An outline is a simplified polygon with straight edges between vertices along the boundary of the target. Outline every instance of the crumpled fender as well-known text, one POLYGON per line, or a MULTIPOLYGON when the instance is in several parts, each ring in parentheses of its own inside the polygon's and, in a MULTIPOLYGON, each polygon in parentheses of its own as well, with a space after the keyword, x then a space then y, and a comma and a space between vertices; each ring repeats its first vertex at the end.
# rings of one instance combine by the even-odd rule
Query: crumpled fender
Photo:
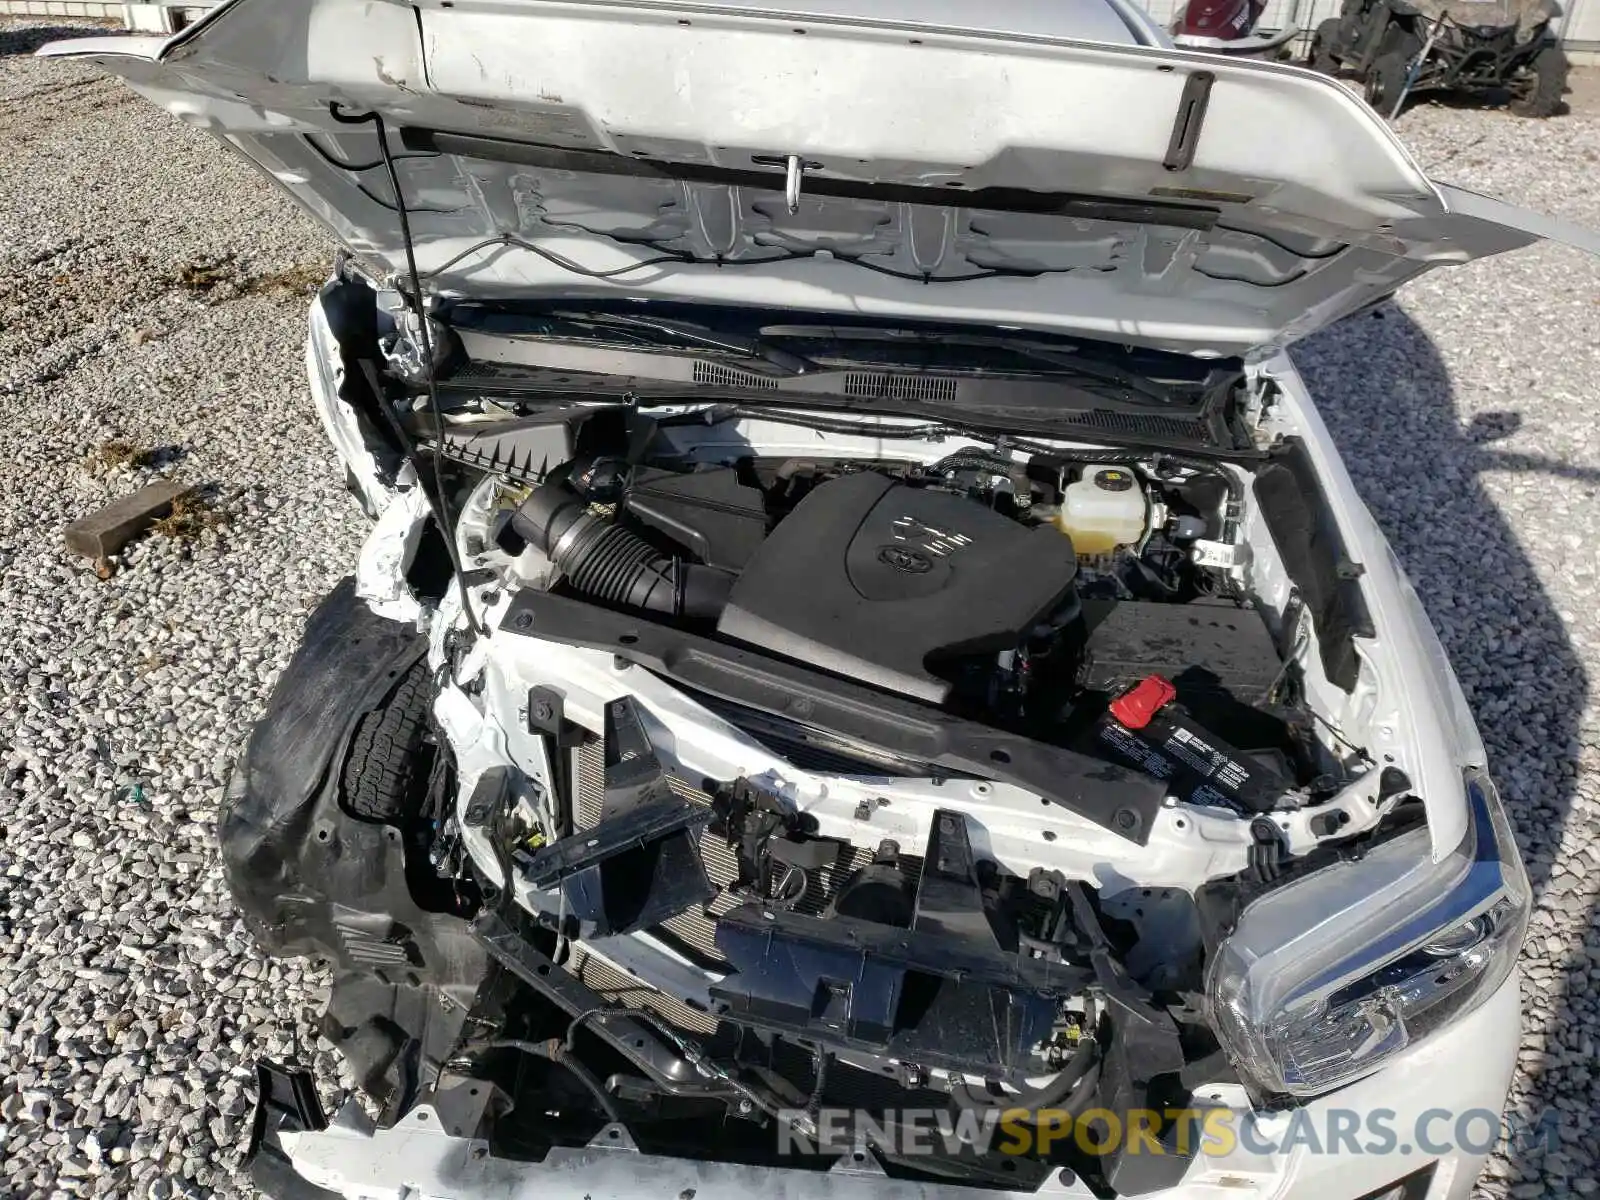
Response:
POLYGON ((326 928, 327 890, 353 894, 384 891, 386 827, 362 825, 344 816, 337 804, 338 768, 358 720, 382 702, 404 671, 424 654, 427 642, 413 628, 378 617, 357 597, 353 580, 346 578, 319 606, 308 621, 303 641, 277 682, 263 718, 257 723, 230 780, 222 812, 219 835, 225 878, 254 936, 273 954, 292 956, 333 952, 338 944, 326 928), (361 878, 334 879, 352 871, 361 878))
POLYGON ((428 647, 414 627, 375 616, 347 577, 311 615, 301 645, 282 674, 229 782, 218 835, 226 881, 250 931, 267 952, 279 957, 321 956, 331 960, 336 974, 321 1032, 343 1052, 364 1089, 382 1104, 386 1121, 395 1119, 431 1083, 459 1040, 462 1023, 489 971, 487 957, 461 916, 420 908, 407 879, 405 842, 401 829, 349 815, 340 804, 342 766, 359 719, 379 705, 428 647))

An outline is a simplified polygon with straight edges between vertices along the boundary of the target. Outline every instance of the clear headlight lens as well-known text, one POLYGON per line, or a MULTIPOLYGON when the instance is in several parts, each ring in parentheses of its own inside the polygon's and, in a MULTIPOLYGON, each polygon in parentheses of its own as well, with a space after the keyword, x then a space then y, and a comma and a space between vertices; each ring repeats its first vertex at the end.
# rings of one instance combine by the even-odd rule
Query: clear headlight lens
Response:
POLYGON ((1530 908, 1530 887, 1498 796, 1486 774, 1474 770, 1466 776, 1469 829, 1459 848, 1435 863, 1426 829, 1411 831, 1376 847, 1358 861, 1338 864, 1283 886, 1250 904, 1212 962, 1207 993, 1217 1031, 1234 1064, 1263 1092, 1307 1097, 1322 1094, 1378 1069, 1389 1057, 1470 1011, 1495 991, 1511 971, 1525 934, 1530 908))

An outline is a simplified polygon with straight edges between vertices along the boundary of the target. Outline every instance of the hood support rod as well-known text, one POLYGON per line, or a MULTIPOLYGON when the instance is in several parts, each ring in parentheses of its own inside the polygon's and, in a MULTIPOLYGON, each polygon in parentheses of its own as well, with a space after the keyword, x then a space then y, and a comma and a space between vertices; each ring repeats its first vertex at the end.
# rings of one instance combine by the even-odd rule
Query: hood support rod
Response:
MULTIPOLYGON (((456 541, 454 523, 441 466, 445 435, 436 377, 436 359, 407 208, 382 116, 376 110, 355 116, 343 112, 336 101, 328 107, 333 120, 346 124, 371 124, 374 128, 379 154, 393 192, 394 208, 398 216, 413 303, 416 307, 429 411, 433 428, 435 451, 430 455, 432 482, 430 504, 448 554, 468 625, 476 636, 484 636, 485 630, 472 609, 465 570, 456 541)), ((422 479, 421 463, 413 461, 413 466, 422 479)), ((383 403, 381 391, 377 398, 383 403)), ((413 458, 418 457, 413 446, 413 458)))

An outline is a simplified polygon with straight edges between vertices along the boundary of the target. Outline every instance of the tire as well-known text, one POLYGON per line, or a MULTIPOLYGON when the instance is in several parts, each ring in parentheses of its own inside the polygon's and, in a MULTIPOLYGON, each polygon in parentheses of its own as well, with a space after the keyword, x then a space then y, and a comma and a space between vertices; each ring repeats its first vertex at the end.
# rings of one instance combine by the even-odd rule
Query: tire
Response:
POLYGON ((1381 49, 1367 75, 1364 92, 1367 103, 1384 119, 1389 119, 1397 97, 1402 93, 1411 62, 1421 50, 1421 42, 1412 34, 1398 26, 1392 26, 1386 35, 1381 49))
POLYGON ((1562 110, 1569 63, 1560 45, 1550 44, 1539 51, 1528 68, 1528 76, 1523 82, 1528 90, 1510 102, 1509 110, 1517 115, 1535 118, 1549 118, 1562 110))
POLYGON ((1324 20, 1318 24, 1312 36, 1309 49, 1307 64, 1311 69, 1329 76, 1335 76, 1339 73, 1341 62, 1333 53, 1333 48, 1337 43, 1338 34, 1341 22, 1336 16, 1324 20))
POLYGON ((415 819, 425 798, 429 772, 435 749, 427 739, 428 715, 433 696, 432 676, 425 658, 410 668, 383 703, 366 714, 357 725, 341 778, 341 800, 346 812, 360 819, 402 826, 415 819))

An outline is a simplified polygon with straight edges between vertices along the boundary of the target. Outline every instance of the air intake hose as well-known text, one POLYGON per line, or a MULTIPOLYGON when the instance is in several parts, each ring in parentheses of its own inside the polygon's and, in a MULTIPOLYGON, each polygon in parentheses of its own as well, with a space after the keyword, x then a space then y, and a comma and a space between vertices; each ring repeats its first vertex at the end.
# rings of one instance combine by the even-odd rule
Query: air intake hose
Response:
POLYGON ((587 502, 560 482, 548 482, 535 489, 510 520, 514 531, 542 551, 563 573, 573 588, 596 599, 667 615, 714 619, 722 612, 733 582, 732 574, 665 553, 630 530, 601 519, 587 511, 587 502))

